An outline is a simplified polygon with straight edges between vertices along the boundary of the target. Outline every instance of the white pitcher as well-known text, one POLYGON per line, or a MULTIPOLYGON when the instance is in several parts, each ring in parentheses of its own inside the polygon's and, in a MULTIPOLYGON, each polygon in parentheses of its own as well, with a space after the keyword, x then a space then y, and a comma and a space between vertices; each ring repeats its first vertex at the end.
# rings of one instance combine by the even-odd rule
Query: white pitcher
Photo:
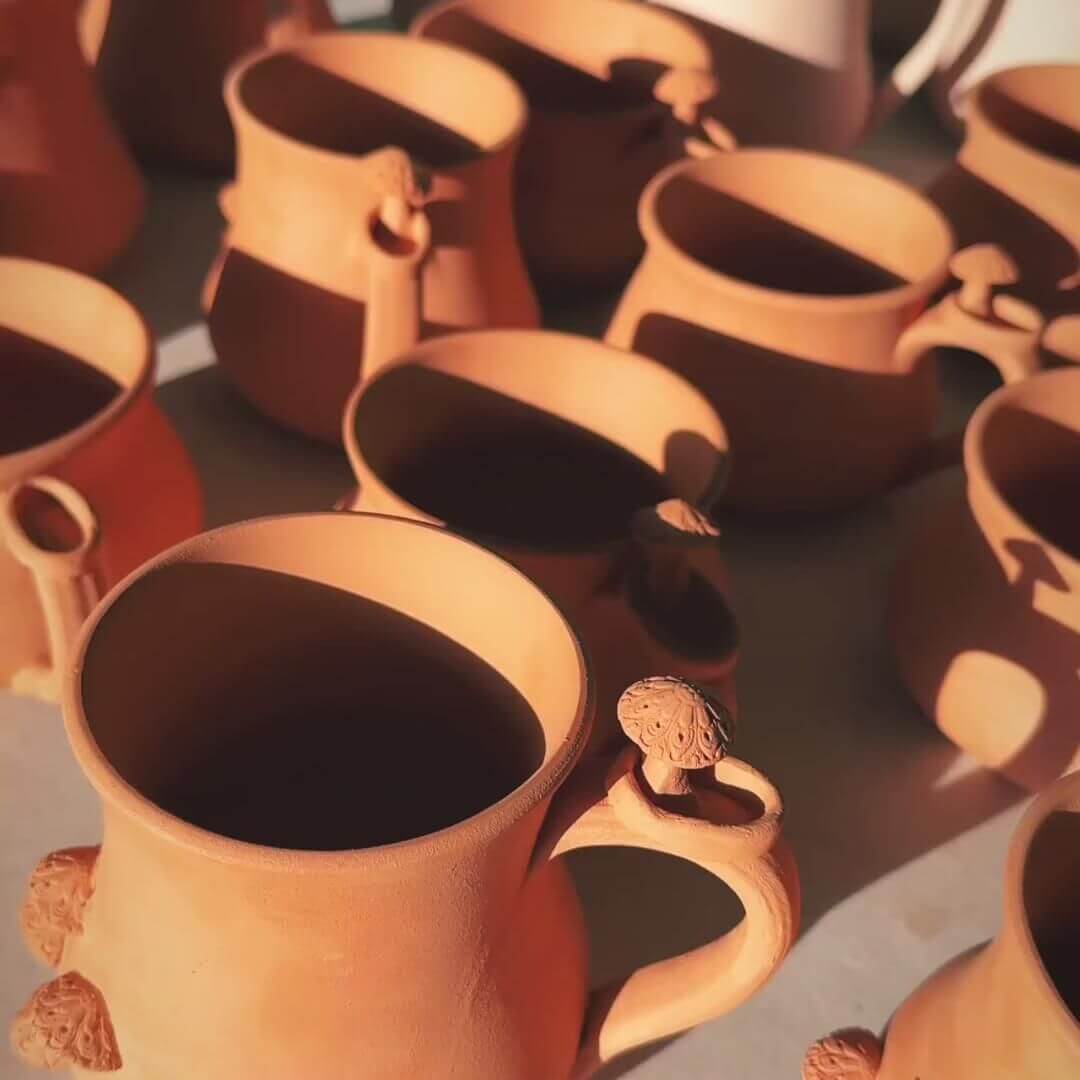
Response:
POLYGON ((972 0, 941 0, 928 27, 879 88, 874 89, 869 45, 871 0, 664 0, 664 5, 700 20, 713 48, 716 68, 724 85, 719 114, 742 143, 770 143, 837 151, 849 148, 927 80, 972 0))

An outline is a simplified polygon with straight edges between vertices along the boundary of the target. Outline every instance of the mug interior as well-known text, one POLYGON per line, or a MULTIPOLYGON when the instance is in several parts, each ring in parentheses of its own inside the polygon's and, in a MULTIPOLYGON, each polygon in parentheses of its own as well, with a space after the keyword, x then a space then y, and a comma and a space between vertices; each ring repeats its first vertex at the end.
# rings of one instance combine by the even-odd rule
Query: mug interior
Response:
POLYGON ((642 227, 655 232, 648 218, 653 218, 663 240, 707 270, 752 286, 776 292, 825 297, 852 297, 885 293, 941 277, 952 249, 952 235, 944 218, 922 195, 905 185, 865 167, 836 158, 796 151, 741 150, 673 168, 653 189, 642 227))
POLYGON ((237 100, 261 123, 292 140, 341 155, 362 155, 395 144, 434 169, 462 165, 509 142, 523 127, 525 110, 519 91, 504 73, 472 56, 431 43, 394 35, 340 33, 314 36, 295 46, 265 53, 242 68, 235 83, 237 100))
POLYGON ((127 584, 107 606, 87 640, 78 687, 88 733, 114 772, 142 797, 190 824, 231 839, 297 851, 355 850, 424 836, 480 813, 518 789, 570 743, 583 724, 586 677, 578 644, 558 610, 528 579, 493 555, 445 531, 410 522, 355 513, 263 519, 209 533, 176 549, 127 584))
POLYGON ((977 91, 977 105, 988 121, 1015 140, 1040 153, 1069 165, 1080 165, 1080 65, 1047 65, 1016 68, 998 73, 984 82, 977 91))

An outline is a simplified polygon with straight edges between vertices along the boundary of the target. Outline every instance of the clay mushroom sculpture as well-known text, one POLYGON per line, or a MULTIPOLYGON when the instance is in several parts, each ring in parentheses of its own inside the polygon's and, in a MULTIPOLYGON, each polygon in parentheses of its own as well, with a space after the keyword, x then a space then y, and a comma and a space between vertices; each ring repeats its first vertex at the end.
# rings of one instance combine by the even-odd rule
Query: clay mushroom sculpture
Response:
POLYGON ((949 270, 962 284, 958 301, 960 307, 969 314, 982 318, 992 318, 994 289, 998 287, 1015 284, 1020 276, 1016 264, 1004 250, 994 244, 984 243, 965 248, 954 255, 949 264, 949 270))
POLYGON ((718 149, 730 150, 736 147, 736 140, 729 130, 716 119, 703 113, 704 107, 716 99, 719 89, 718 81, 710 72, 693 68, 673 68, 664 73, 653 86, 653 96, 657 101, 670 107, 674 118, 688 129, 701 129, 709 139, 709 144, 691 136, 686 139, 686 149, 692 156, 705 157, 718 149))
POLYGON ((878 1073, 882 1059, 881 1043, 871 1032, 860 1029, 847 1029, 834 1034, 813 1044, 805 1055, 802 1068, 802 1080, 874 1080, 878 1073))
POLYGON ((681 499, 670 499, 653 506, 636 511, 631 522, 631 534, 643 550, 646 562, 645 581, 651 599, 661 607, 675 608, 690 587, 693 573, 689 558, 692 551, 715 545, 720 535, 719 529, 705 513, 681 499))

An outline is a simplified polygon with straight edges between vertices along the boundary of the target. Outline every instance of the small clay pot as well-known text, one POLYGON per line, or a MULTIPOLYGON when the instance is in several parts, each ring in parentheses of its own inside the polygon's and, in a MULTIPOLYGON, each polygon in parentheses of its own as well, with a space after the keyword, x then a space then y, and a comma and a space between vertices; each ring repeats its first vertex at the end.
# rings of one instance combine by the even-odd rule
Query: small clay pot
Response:
POLYGON ((152 160, 217 172, 233 167, 233 136, 221 94, 221 85, 229 67, 244 55, 268 43, 280 44, 335 26, 326 0, 282 0, 280 15, 272 16, 273 3, 257 0, 86 0, 82 14, 82 43, 87 56, 96 63, 98 79, 112 113, 139 155, 152 160))
POLYGON ((202 500, 194 469, 178 438, 153 402, 154 344, 145 323, 123 298, 94 280, 45 264, 5 258, 0 259, 0 534, 0 686, 56 701, 67 668, 71 640, 103 589, 164 547, 197 531, 201 524, 202 500))
POLYGON ((325 441, 339 443, 344 401, 368 365, 363 356, 395 351, 394 326, 401 313, 410 327, 419 311, 425 336, 470 326, 537 326, 539 313, 516 243, 511 208, 511 169, 526 119, 526 104, 515 84, 493 65, 448 46, 389 34, 316 34, 296 47, 260 51, 242 62, 228 77, 224 95, 237 132, 238 174, 221 199, 228 226, 204 293, 208 324, 219 360, 240 391, 262 412, 285 426, 325 441))
POLYGON ((345 509, 377 511, 440 524, 496 550, 532 577, 572 616, 596 664, 601 716, 593 735, 593 747, 607 745, 618 733, 612 721, 615 702, 626 684, 662 668, 708 684, 733 706, 737 634, 727 599, 728 583, 718 532, 706 514, 727 476, 726 431, 713 409, 691 386, 655 363, 584 338, 541 331, 480 331, 446 336, 414 347, 355 389, 344 411, 344 442, 359 488, 340 505, 345 509))
POLYGON ((614 759, 576 770, 596 706, 583 648, 558 609, 529 579, 497 556, 444 530, 391 517, 327 513, 250 521, 202 535, 149 562, 107 597, 85 630, 65 696, 65 721, 75 757, 104 804, 104 844, 53 853, 35 870, 21 917, 28 945, 59 974, 35 992, 11 1029, 15 1051, 31 1065, 137 1076, 191 1076, 205 1080, 462 1076, 510 1079, 586 1077, 602 1062, 735 1008, 769 980, 793 943, 799 916, 798 873, 781 835, 782 803, 766 777, 727 754, 733 729, 724 707, 682 680, 660 676, 628 688, 618 716, 632 740, 614 759), (688 860, 730 885, 746 911, 737 928, 686 955, 649 964, 611 987, 587 992, 587 946, 581 910, 560 855, 578 847, 644 847, 688 860))
POLYGON ((678 15, 623 0, 447 0, 421 12, 410 27, 413 35, 443 41, 477 53, 504 67, 525 90, 531 115, 515 176, 516 222, 529 271, 543 292, 566 292, 615 285, 629 273, 643 248, 634 220, 636 203, 647 181, 663 166, 683 155, 682 134, 693 131, 718 90, 711 73, 709 48, 703 37, 678 15))
POLYGON ((5 0, 0 5, 0 253, 42 260, 92 274, 102 271, 128 246, 143 217, 144 197, 141 179, 99 96, 92 74, 80 51, 76 30, 76 0, 5 0))
POLYGON ((1080 892, 1080 773, 1060 779, 1032 804, 1013 837, 1004 876, 1004 914, 1000 932, 990 943, 961 954, 926 981, 892 1016, 883 1043, 867 1031, 843 1030, 811 1047, 803 1066, 803 1080, 909 1080, 913 1077, 946 1077, 950 1080, 1059 1080, 1080 1075, 1080 988, 1077 977, 1080 912, 1075 901, 1080 892))
POLYGON ((1061 368, 992 394, 973 415, 963 442, 968 494, 920 532, 898 566, 892 588, 890 631, 900 672, 926 715, 950 738, 980 762, 1035 790, 1080 764, 1080 686, 1076 673, 1080 650, 1080 406, 1080 368, 1061 368))
POLYGON ((850 504, 882 491, 914 471, 948 460, 949 443, 930 440, 938 401, 934 349, 945 345, 982 353, 1009 382, 1026 377, 1040 366, 1040 312, 999 290, 1018 276, 1006 253, 989 247, 954 254, 952 234, 942 214, 917 191, 859 164, 810 152, 750 148, 677 163, 656 176, 643 195, 639 216, 647 251, 616 310, 604 340, 659 360, 697 385, 722 413, 739 466, 724 497, 732 506, 757 512, 815 511, 850 504), (963 288, 924 311, 951 271, 963 280, 963 288))

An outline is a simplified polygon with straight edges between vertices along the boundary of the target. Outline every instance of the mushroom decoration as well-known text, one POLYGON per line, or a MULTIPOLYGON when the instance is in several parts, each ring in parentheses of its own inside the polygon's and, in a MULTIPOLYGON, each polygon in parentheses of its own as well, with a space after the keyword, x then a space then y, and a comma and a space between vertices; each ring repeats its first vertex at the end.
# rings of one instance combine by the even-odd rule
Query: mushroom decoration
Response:
POLYGON ((669 608, 676 606, 690 586, 693 572, 688 557, 691 551, 715 545, 720 531, 706 514, 681 499, 670 499, 653 506, 636 511, 631 522, 632 537, 642 546, 646 558, 645 579, 650 597, 661 606, 669 608))
POLYGON ((1043 345, 1049 352, 1062 359, 1080 364, 1080 315, 1063 315, 1054 320, 1047 328, 1043 338, 1043 345))
POLYGON ((968 313, 983 318, 990 318, 993 313, 992 304, 993 292, 996 287, 1014 284, 1019 280, 1019 270, 1008 254, 995 244, 985 243, 965 248, 954 255, 949 264, 949 270, 962 284, 958 301, 960 307, 968 313))
POLYGON ((881 1043, 871 1032, 859 1029, 847 1029, 836 1033, 812 1045, 805 1055, 802 1068, 802 1080, 874 1080, 878 1073, 882 1059, 881 1043))
POLYGON ((642 775, 654 794, 682 796, 693 794, 687 772, 712 767, 724 758, 734 738, 735 722, 733 714, 708 692, 690 682, 674 676, 654 676, 635 682, 622 693, 617 706, 618 720, 626 735, 643 753, 642 775))
POLYGON ((659 102, 669 106, 675 119, 688 128, 700 128, 710 140, 711 145, 691 137, 686 140, 686 148, 691 155, 700 157, 713 153, 717 149, 729 150, 735 148, 736 140, 729 130, 713 117, 702 115, 702 107, 717 97, 719 89, 718 81, 710 72, 694 68, 673 68, 664 73, 653 86, 653 96, 659 102))

